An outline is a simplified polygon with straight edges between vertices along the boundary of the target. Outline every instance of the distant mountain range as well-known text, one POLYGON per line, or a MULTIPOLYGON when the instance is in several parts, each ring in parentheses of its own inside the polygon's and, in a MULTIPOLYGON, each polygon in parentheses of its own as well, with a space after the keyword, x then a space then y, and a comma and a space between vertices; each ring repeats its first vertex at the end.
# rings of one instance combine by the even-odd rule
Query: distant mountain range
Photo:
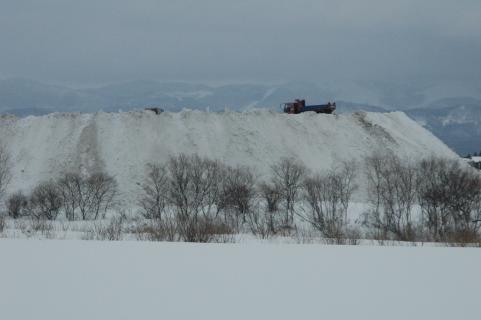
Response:
POLYGON ((460 155, 481 150, 481 89, 457 84, 444 83, 433 85, 404 85, 349 82, 333 84, 315 84, 307 82, 299 82, 276 85, 252 84, 232 84, 220 86, 186 83, 164 83, 151 80, 134 81, 91 88, 74 89, 66 86, 52 85, 31 80, 15 78, 0 80, 0 113, 9 113, 22 117, 30 115, 40 115, 52 112, 90 112, 103 111, 107 112, 126 111, 151 107, 159 107, 169 111, 178 111, 184 108, 207 110, 215 112, 227 109, 241 111, 259 108, 279 110, 280 103, 290 101, 296 98, 303 98, 312 103, 337 101, 338 113, 344 113, 362 110, 380 112, 395 110, 402 110, 430 130, 460 155))
POLYGON ((469 98, 450 98, 440 100, 427 107, 404 110, 407 114, 430 130, 450 147, 461 155, 465 155, 469 153, 478 152, 481 150, 481 100, 469 98))

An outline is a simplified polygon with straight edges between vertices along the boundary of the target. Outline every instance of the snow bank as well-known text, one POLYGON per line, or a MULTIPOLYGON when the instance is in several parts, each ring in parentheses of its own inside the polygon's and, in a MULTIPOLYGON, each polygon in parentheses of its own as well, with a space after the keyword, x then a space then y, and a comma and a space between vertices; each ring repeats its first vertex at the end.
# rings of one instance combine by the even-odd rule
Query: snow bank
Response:
POLYGON ((308 245, 249 245, 118 242, 40 241, 0 240, 2 282, 0 288, 0 318, 9 320, 40 319, 62 320, 109 319, 332 319, 400 319, 475 319, 479 317, 479 297, 481 256, 478 249, 447 248, 363 247, 308 245))
POLYGON ((476 163, 477 163, 481 162, 481 156, 473 156, 469 159, 472 161, 476 163))
POLYGON ((14 178, 9 190, 28 189, 40 181, 54 177, 60 172, 71 170, 93 171, 103 169, 117 178, 125 195, 131 196, 137 192, 139 183, 143 180, 145 164, 149 162, 164 161, 171 155, 179 153, 195 153, 219 159, 233 165, 241 164, 254 167, 261 176, 267 173, 270 165, 282 157, 295 156, 305 163, 308 167, 317 170, 328 169, 341 160, 360 159, 377 149, 388 149, 404 157, 419 158, 433 154, 448 157, 457 157, 450 149, 430 133, 401 112, 385 113, 361 113, 341 115, 327 115, 311 113, 292 115, 263 111, 212 113, 197 111, 185 111, 177 113, 165 113, 157 115, 151 112, 101 113, 94 114, 56 113, 44 116, 19 119, 10 117, 0 117, 0 138, 11 154, 14 178))

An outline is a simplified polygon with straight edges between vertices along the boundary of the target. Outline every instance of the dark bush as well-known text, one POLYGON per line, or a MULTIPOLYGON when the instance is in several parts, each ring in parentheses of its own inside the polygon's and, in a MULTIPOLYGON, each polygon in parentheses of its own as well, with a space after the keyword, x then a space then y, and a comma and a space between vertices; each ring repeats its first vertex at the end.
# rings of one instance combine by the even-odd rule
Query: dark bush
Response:
POLYGON ((60 192, 56 183, 49 181, 51 182, 45 182, 40 184, 34 189, 30 198, 30 212, 32 216, 38 219, 55 220, 59 214, 62 208, 62 197, 60 192))
POLYGON ((7 199, 6 203, 7 209, 7 213, 11 218, 15 219, 28 215, 28 198, 20 191, 13 194, 7 199))

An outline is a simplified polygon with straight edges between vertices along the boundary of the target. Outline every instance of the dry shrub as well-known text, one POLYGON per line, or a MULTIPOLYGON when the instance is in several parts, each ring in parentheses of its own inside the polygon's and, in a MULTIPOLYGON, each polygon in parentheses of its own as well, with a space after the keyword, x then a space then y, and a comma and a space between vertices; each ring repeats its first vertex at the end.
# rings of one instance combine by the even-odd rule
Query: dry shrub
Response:
POLYGON ((266 211, 262 211, 258 210, 250 212, 248 216, 247 222, 250 230, 254 235, 259 237, 262 239, 267 239, 275 235, 277 228, 277 224, 275 221, 276 216, 274 212, 270 212, 268 208, 266 211))
POLYGON ((224 233, 217 234, 213 239, 211 242, 218 243, 234 243, 236 242, 235 233, 228 233, 222 232, 224 233))
POLYGON ((30 225, 33 231, 38 232, 42 232, 42 233, 50 231, 54 229, 53 225, 50 221, 43 219, 29 219, 30 225))
POLYGON ((0 215, 0 233, 4 233, 3 232, 6 226, 6 219, 4 215, 0 215))
POLYGON ((213 235, 213 239, 212 237, 209 242, 224 243, 230 243, 235 242, 235 231, 230 225, 220 222, 215 222, 208 224, 208 228, 205 230, 208 232, 212 235, 213 235))
POLYGON ((47 239, 52 239, 56 238, 56 231, 54 225, 51 221, 42 220, 38 220, 32 219, 33 225, 33 230, 36 230, 36 232, 40 232, 41 235, 47 239))
POLYGON ((124 217, 113 217, 107 224, 100 222, 94 223, 92 227, 86 230, 85 234, 82 237, 83 240, 100 240, 117 241, 122 240, 123 236, 123 229, 124 217))
POLYGON ((52 222, 44 219, 27 218, 29 219, 23 219, 15 220, 14 227, 15 225, 15 229, 20 230, 24 236, 28 238, 36 236, 39 234, 44 237, 48 239, 55 238, 56 235, 54 226, 52 222))
POLYGON ((308 228, 301 227, 297 228, 295 233, 294 236, 296 243, 301 244, 307 244, 318 243, 322 240, 321 239, 318 232, 312 228, 308 228))
POLYGON ((33 234, 33 232, 30 227, 26 220, 20 219, 16 220, 14 220, 14 229, 16 230, 20 230, 20 232, 28 238, 29 237, 33 234))
POLYGON ((151 220, 136 226, 130 232, 134 233, 137 240, 148 241, 178 241, 178 236, 175 223, 173 220, 169 219, 158 220, 158 219, 151 220))
POLYGON ((94 227, 92 226, 90 227, 85 229, 82 234, 81 237, 82 240, 97 240, 96 237, 96 231, 94 227))
POLYGON ((450 233, 446 235, 446 246, 472 247, 477 247, 481 246, 481 237, 479 233, 473 230, 465 230, 461 231, 457 231, 450 233))
POLYGON ((223 237, 227 235, 231 235, 234 233, 232 228, 228 225, 215 219, 210 219, 202 216, 197 219, 190 219, 182 221, 177 220, 177 225, 180 237, 182 241, 189 242, 198 242, 200 243, 217 242, 218 239, 223 237))
POLYGON ((69 222, 61 222, 59 225, 59 229, 63 232, 65 233, 69 231, 71 228, 71 226, 69 222))
POLYGON ((202 218, 197 221, 197 223, 192 223, 188 225, 184 223, 179 227, 178 222, 174 219, 155 219, 149 220, 136 226, 129 231, 134 234, 137 240, 148 241, 175 241, 198 242, 204 243, 211 242, 234 242, 234 233, 230 227, 226 224, 212 221, 202 218))

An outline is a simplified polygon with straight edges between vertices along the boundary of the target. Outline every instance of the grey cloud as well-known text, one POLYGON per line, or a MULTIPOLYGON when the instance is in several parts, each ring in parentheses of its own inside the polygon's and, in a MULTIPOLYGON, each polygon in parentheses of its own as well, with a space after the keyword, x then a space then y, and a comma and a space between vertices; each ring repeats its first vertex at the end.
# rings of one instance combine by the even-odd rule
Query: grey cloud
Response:
POLYGON ((427 0, 423 1, 347 0, 330 1, 308 0, 291 1, 283 0, 247 0, 243 1, 211 0, 198 1, 191 0, 169 1, 86 0, 80 1, 56 0, 3 0, 0 6, 0 75, 29 77, 46 81, 84 84, 143 79, 206 81, 239 80, 266 81, 319 80, 328 77, 356 80, 371 80, 394 79, 407 82, 417 78, 435 79, 439 77, 450 77, 467 81, 481 81, 481 2, 476 0, 427 0))

